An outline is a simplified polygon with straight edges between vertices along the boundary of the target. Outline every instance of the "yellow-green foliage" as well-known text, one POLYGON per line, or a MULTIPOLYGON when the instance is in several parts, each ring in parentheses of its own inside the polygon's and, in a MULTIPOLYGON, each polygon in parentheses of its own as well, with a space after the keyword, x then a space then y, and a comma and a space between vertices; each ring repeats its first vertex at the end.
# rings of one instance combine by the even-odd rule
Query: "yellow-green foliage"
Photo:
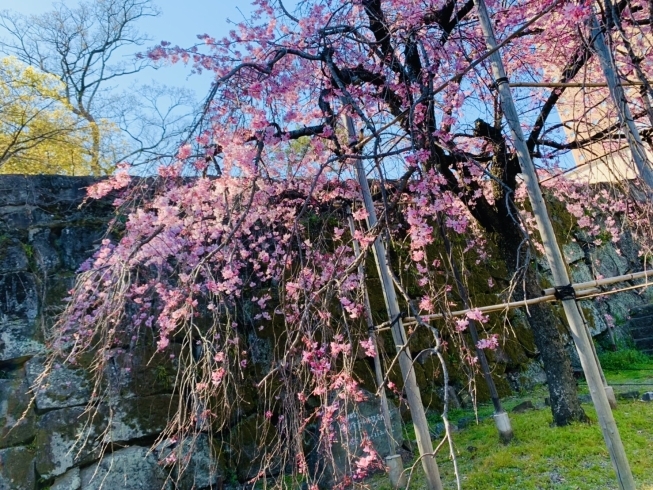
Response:
MULTIPOLYGON (((23 64, 15 58, 7 57, 0 59, 0 173, 86 175, 98 171, 91 172, 91 133, 92 129, 87 121, 75 115, 71 105, 66 102, 63 84, 55 77, 23 64)), ((111 135, 117 134, 117 129, 105 120, 95 124, 108 143, 111 135)), ((99 158, 104 172, 111 172, 110 163, 99 158)))

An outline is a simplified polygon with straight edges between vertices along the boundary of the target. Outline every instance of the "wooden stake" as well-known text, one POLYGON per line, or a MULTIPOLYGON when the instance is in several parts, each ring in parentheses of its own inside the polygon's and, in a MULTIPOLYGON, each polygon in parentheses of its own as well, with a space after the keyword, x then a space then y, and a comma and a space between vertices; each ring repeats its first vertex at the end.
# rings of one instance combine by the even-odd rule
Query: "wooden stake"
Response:
MULTIPOLYGON (((536 171, 527 147, 500 54, 496 52, 489 58, 504 114, 509 125, 531 204, 556 287, 561 288, 571 286, 564 259, 558 245, 542 194, 538 183, 536 171)), ((603 434, 617 477, 620 488, 626 490, 635 490, 635 484, 625 452, 603 385, 597 364, 592 351, 591 341, 582 320, 574 295, 565 295, 562 303, 585 375, 603 434)), ((481 25, 488 48, 495 49, 497 44, 491 22, 483 0, 475 0, 481 25)))
MULTIPOLYGON (((382 287, 389 318, 392 323, 391 331, 397 350, 399 363, 404 383, 404 388, 415 431, 416 438, 423 468, 425 473, 428 490, 439 490, 443 489, 430 435, 428 424, 414 370, 412 366, 413 362, 407 345, 408 341, 401 319, 401 313, 388 266, 385 248, 379 236, 373 243, 373 252, 382 287)), ((377 219, 366 174, 361 160, 356 159, 355 164, 358 182, 360 186, 365 208, 368 215, 367 221, 369 229, 376 225, 377 219)), ((350 140, 356 142, 357 136, 353 121, 350 116, 345 116, 345 122, 350 140)))

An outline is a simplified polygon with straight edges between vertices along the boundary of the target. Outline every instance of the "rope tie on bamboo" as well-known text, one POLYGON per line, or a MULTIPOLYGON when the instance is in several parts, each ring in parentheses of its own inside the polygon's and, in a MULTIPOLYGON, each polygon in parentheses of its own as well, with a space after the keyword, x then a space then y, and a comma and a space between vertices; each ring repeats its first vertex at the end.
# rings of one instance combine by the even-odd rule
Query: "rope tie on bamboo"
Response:
POLYGON ((371 326, 368 329, 368 333, 383 331, 390 329, 396 325, 399 321, 407 316, 407 314, 405 311, 401 311, 392 321, 383 322, 381 325, 371 326))
POLYGON ((576 300, 576 291, 571 283, 565 286, 556 286, 554 294, 555 298, 561 301, 568 300, 576 300))
POLYGON ((406 317, 406 312, 404 311, 400 311, 392 321, 389 326, 391 328, 397 324, 400 320, 406 317))
POLYGON ((504 83, 508 84, 509 82, 508 78, 506 77, 501 77, 497 79, 496 79, 492 85, 491 84, 491 88, 496 90, 499 88, 500 84, 504 83))

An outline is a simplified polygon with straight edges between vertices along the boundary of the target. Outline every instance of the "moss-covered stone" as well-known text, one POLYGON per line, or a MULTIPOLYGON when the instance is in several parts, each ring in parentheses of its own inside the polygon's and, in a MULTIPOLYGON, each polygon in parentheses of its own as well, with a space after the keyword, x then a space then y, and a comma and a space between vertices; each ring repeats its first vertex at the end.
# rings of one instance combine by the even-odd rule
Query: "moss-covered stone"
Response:
POLYGON ((167 474, 159 465, 154 455, 149 452, 148 448, 140 447, 128 447, 106 455, 97 463, 81 470, 81 487, 85 490, 118 489, 122 488, 145 489, 162 489, 167 490, 172 487, 166 483, 167 474))
POLYGON ((22 375, 12 379, 0 379, 0 449, 6 447, 29 443, 35 436, 35 430, 36 416, 33 409, 30 405, 29 385, 25 377, 23 368, 20 370, 22 375))
POLYGON ((229 466, 236 474, 239 481, 243 483, 263 470, 270 475, 279 471, 280 460, 272 456, 271 450, 273 444, 277 442, 278 434, 275 427, 271 424, 270 420, 260 415, 251 415, 241 421, 231 429, 229 433, 223 440, 222 449, 228 456, 229 466))
POLYGON ((36 282, 33 274, 26 272, 15 272, 0 275, 0 362, 9 362, 20 363, 43 350, 42 344, 34 339, 37 331, 36 319, 38 315, 38 299, 36 282))
POLYGON ((100 408, 110 420, 110 431, 104 442, 123 442, 157 435, 164 430, 179 403, 179 397, 165 394, 144 397, 139 397, 117 400, 114 404, 110 416, 106 407, 100 408))
MULTIPOLYGON (((38 410, 45 410, 83 405, 90 401, 91 391, 91 375, 89 371, 82 369, 74 369, 57 363, 53 367, 45 381, 36 392, 36 406, 38 410)), ((35 385, 39 376, 44 372, 45 361, 44 357, 35 357, 26 363, 26 374, 30 385, 35 385)))
POLYGON ((0 274, 4 274, 14 272, 27 271, 29 267, 28 259, 22 246, 20 240, 7 234, 2 234, 0 237, 0 274))
POLYGON ((368 391, 373 392, 377 390, 376 376, 371 358, 357 360, 354 365, 354 375, 361 386, 368 391))
POLYGON ((3 490, 31 490, 35 488, 36 480, 36 476, 34 472, 34 457, 26 447, 14 447, 0 450, 0 488, 3 490))
POLYGON ((185 441, 179 446, 165 448, 158 452, 159 460, 165 459, 170 454, 176 454, 176 460, 185 463, 181 465, 175 465, 171 476, 174 480, 174 490, 188 490, 220 488, 225 476, 224 470, 227 461, 217 453, 210 443, 209 437, 205 434, 200 434, 195 438, 185 441))
POLYGON ((97 439, 107 427, 107 416, 95 410, 90 417, 83 407, 72 407, 49 412, 40 417, 37 426, 36 438, 34 444, 36 451, 36 471, 45 479, 58 476, 74 466, 87 462, 91 462, 99 457, 101 446, 97 439))
MULTIPOLYGON (((477 373, 474 379, 474 383, 476 399, 477 403, 484 403, 491 400, 489 389, 485 380, 481 373, 477 373)), ((511 394, 512 390, 508 382, 505 378, 494 373, 492 373, 492 378, 500 398, 511 394)))
MULTIPOLYGON (((105 372, 105 379, 111 384, 110 391, 114 396, 133 397, 147 397, 159 394, 169 394, 174 391, 177 375, 181 345, 173 344, 164 352, 157 351, 153 342, 143 341, 130 351, 117 351, 112 354, 113 361, 107 364, 105 372)), ((80 360, 80 364, 90 361, 86 361, 80 360)))

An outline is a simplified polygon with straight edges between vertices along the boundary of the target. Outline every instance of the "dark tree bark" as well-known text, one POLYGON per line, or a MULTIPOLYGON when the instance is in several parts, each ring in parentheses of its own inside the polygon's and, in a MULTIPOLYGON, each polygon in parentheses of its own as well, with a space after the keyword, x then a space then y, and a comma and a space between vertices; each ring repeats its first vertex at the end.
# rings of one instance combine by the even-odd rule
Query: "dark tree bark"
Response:
MULTIPOLYGON (((538 282, 536 265, 528 262, 527 247, 519 224, 515 221, 518 213, 507 193, 514 191, 516 184, 516 175, 521 170, 516 156, 508 152, 503 135, 499 129, 492 126, 479 119, 476 123, 475 133, 489 141, 493 147, 493 155, 492 170, 495 176, 502 181, 503 185, 495 187, 496 205, 497 216, 492 220, 483 219, 483 215, 476 216, 478 221, 486 230, 497 237, 500 252, 509 272, 515 275, 517 281, 523 280, 523 285, 518 284, 511 300, 520 300, 540 296, 542 288, 538 282)), ((544 365, 551 403, 551 409, 554 421, 557 426, 563 426, 576 421, 588 421, 587 417, 580 404, 576 381, 573 376, 570 359, 561 336, 561 321, 553 313, 551 306, 545 303, 528 307, 528 322, 534 336, 534 340, 544 365)))
MULTIPOLYGON (((478 181, 472 178, 467 167, 460 164, 471 157, 451 148, 446 152, 441 142, 435 142, 436 118, 434 106, 427 95, 432 88, 429 84, 429 77, 423 73, 424 62, 412 37, 398 39, 388 30, 382 2, 378 0, 364 0, 363 4, 374 40, 368 53, 375 58, 375 65, 383 65, 396 74, 397 79, 408 88, 418 87, 419 91, 407 90, 406 101, 389 85, 385 76, 372 72, 360 65, 353 67, 337 66, 326 49, 324 60, 332 75, 332 87, 366 85, 377 88, 376 98, 394 116, 400 119, 399 124, 416 149, 428 150, 430 156, 425 164, 427 169, 436 169, 446 180, 448 190, 460 197, 475 218, 488 233, 496 236, 508 271, 518 274, 526 258, 523 252, 521 228, 512 217, 518 215, 510 198, 517 185, 516 176, 521 170, 516 156, 510 152, 500 127, 501 113, 496 114, 497 124, 492 126, 481 120, 477 121, 475 136, 489 142, 491 149, 491 170, 499 182, 494 189, 494 204, 490 204, 484 197, 478 181), (407 107, 416 102, 411 94, 418 92, 424 97, 417 103, 425 107, 425 117, 418 122, 402 116, 407 107), (403 51, 403 59, 396 54, 403 51)), ((548 305, 531 307, 528 320, 545 367, 555 425, 565 425, 575 421, 588 420, 579 401, 570 361, 558 328, 559 323, 548 305)), ((427 11, 423 19, 424 25, 438 25, 442 30, 442 44, 446 43, 449 33, 472 11, 473 0, 462 4, 456 14, 456 1, 448 1, 441 9, 427 11)), ((559 98, 560 90, 554 90, 543 107, 528 142, 531 152, 535 151, 536 143, 547 119, 559 98)), ((572 79, 589 58, 591 52, 584 46, 563 70, 563 80, 572 79)), ((539 296, 540 289, 534 267, 526 263, 525 272, 526 296, 539 296)), ((523 289, 517 288, 514 299, 523 299, 523 289)), ((324 110, 327 122, 331 117, 330 111, 324 110)))
MULTIPOLYGON (((564 426, 577 421, 586 422, 588 419, 580 403, 578 396, 577 384, 573 374, 570 359, 561 336, 561 320, 553 314, 551 306, 546 304, 538 304, 529 307, 527 316, 529 325, 534 336, 535 344, 540 353, 546 375, 554 424, 558 426, 564 426)), ((525 256, 519 250, 519 245, 521 238, 514 224, 504 228, 504 232, 499 234, 500 249, 509 271, 515 271, 518 264, 524 264, 525 256)), ((540 296, 542 288, 538 282, 536 269, 534 264, 527 264, 525 270, 525 289, 518 286, 515 290, 513 300, 520 300, 540 296)))
MULTIPOLYGON (((547 379, 552 413, 555 425, 562 426, 578 421, 588 421, 587 417, 580 404, 576 381, 573 375, 570 359, 561 336, 561 320, 554 315, 550 305, 542 304, 529 307, 528 323, 533 334, 536 346, 540 353, 547 379)), ((522 243, 523 238, 519 227, 511 216, 517 216, 516 209, 508 209, 500 205, 493 219, 487 219, 492 213, 488 210, 481 212, 477 209, 472 212, 483 228, 497 238, 498 246, 508 271, 523 279, 525 287, 517 286, 511 300, 515 301, 540 296, 542 288, 538 283, 535 265, 526 263, 528 259, 525 249, 529 244, 522 243)), ((506 203, 503 199, 500 203, 506 203)))
MULTIPOLYGON (((530 310, 529 323, 533 332, 535 343, 541 355, 542 360, 545 366, 557 366, 556 369, 545 369, 554 424, 558 426, 563 426, 575 421, 585 422, 589 421, 579 401, 576 381, 573 375, 570 360, 563 343, 557 326, 558 320, 552 313, 551 308, 540 305, 534 305, 530 310)), ((534 282, 527 277, 527 290, 532 288, 528 284, 534 282)))

